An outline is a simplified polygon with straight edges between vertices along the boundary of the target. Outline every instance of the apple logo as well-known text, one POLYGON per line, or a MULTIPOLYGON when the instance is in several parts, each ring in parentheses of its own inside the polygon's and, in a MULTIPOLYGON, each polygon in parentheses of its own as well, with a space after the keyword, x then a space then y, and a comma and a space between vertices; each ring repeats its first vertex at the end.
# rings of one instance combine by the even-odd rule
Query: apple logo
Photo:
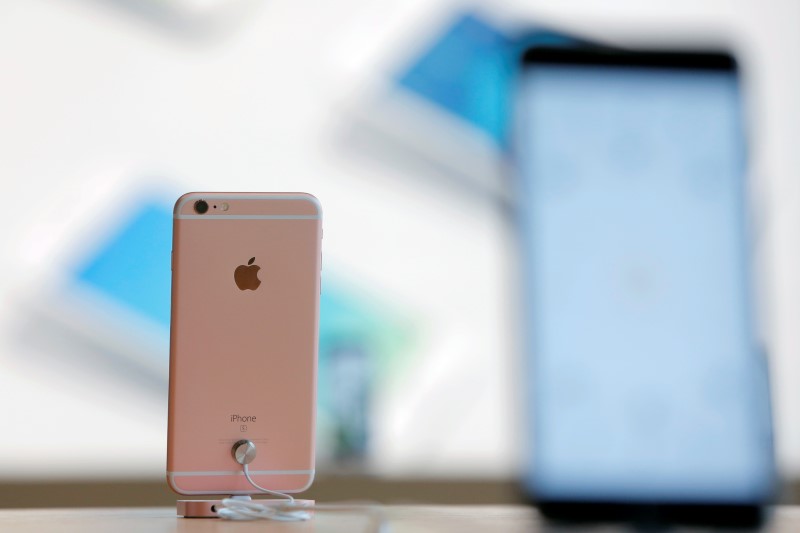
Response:
POLYGON ((247 265, 239 265, 234 272, 234 279, 237 286, 240 290, 255 290, 260 286, 261 282, 258 277, 258 271, 260 270, 260 266, 254 265, 255 257, 253 257, 248 261, 247 265))

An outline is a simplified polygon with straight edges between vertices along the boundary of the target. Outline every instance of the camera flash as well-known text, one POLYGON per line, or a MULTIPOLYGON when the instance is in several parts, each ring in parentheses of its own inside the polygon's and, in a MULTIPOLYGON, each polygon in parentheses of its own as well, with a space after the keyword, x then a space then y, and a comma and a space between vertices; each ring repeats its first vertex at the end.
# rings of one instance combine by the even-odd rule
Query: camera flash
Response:
POLYGON ((229 204, 227 203, 222 203, 221 205, 222 211, 227 211, 229 208, 229 204))

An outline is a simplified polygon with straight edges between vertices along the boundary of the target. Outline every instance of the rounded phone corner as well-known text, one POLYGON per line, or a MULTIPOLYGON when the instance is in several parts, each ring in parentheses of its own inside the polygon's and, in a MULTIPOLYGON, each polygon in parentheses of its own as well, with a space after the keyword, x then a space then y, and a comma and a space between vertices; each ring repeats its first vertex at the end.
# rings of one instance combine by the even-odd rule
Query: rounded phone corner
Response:
POLYGON ((166 472, 166 477, 167 483, 171 490, 177 494, 182 495, 190 495, 191 493, 181 489, 176 483, 175 478, 172 473, 173 472, 166 472))
POLYGON ((173 215, 179 215, 182 208, 185 203, 187 203, 190 199, 200 193, 196 192, 187 192, 179 197, 176 201, 174 205, 173 211, 173 215))
POLYGON ((300 488, 292 491, 294 493, 301 493, 306 491, 312 486, 315 479, 316 470, 313 470, 308 474, 307 483, 300 488))
POLYGON ((314 205, 316 209, 316 214, 321 217, 322 215, 322 208, 320 200, 312 194, 305 192, 299 192, 297 194, 300 200, 306 201, 314 205))

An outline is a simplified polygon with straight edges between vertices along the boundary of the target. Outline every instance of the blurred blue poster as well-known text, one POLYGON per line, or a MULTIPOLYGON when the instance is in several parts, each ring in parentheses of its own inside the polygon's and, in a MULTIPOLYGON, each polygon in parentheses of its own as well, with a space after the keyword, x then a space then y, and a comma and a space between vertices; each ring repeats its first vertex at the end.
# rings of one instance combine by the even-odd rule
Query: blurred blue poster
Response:
POLYGON ((464 122, 464 126, 478 130, 497 146, 505 145, 506 127, 506 115, 512 71, 511 58, 514 39, 477 14, 465 13, 456 16, 448 27, 405 68, 398 72, 394 81, 397 85, 434 104, 437 108, 445 111, 464 122))
POLYGON ((426 176, 437 176, 459 189, 506 200, 508 194, 505 172, 505 157, 510 122, 511 88, 516 72, 517 55, 522 48, 533 43, 564 43, 572 40, 563 34, 542 28, 506 28, 478 12, 456 12, 434 36, 402 65, 394 69, 395 74, 388 84, 381 86, 380 93, 358 99, 353 109, 355 133, 350 136, 362 151, 370 152, 392 164, 412 159, 430 171, 426 176))

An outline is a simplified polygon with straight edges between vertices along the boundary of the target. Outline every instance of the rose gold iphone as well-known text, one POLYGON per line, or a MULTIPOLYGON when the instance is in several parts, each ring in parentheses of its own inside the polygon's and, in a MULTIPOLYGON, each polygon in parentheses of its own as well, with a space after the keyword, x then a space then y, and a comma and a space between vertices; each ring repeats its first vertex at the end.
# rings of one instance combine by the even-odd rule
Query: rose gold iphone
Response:
POLYGON ((301 492, 311 485, 314 475, 315 412, 321 256, 321 209, 316 197, 302 193, 187 193, 177 201, 174 212, 167 474, 169 486, 179 494, 247 494, 255 492, 232 455, 233 444, 245 438, 256 445, 256 457, 248 466, 254 481, 267 489, 285 492, 301 492))

